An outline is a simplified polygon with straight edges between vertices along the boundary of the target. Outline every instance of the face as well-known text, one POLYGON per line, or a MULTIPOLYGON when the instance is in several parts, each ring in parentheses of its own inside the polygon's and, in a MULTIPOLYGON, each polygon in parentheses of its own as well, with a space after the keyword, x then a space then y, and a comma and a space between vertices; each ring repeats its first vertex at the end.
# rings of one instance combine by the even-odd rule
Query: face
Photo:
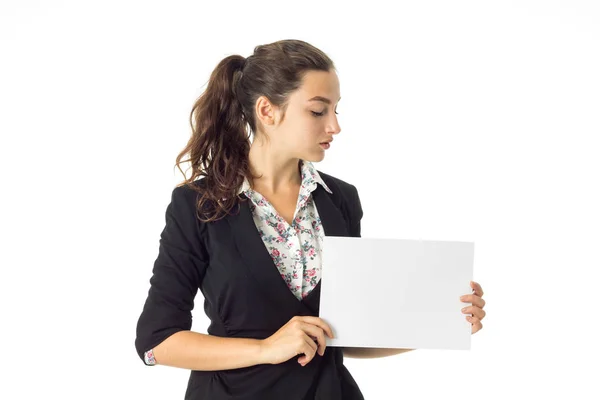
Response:
MULTIPOLYGON (((334 71, 308 71, 305 76, 301 87, 290 95, 289 102, 284 119, 281 121, 282 114, 280 109, 270 104, 263 96, 257 102, 257 113, 260 120, 269 137, 272 149, 281 155, 285 155, 290 158, 297 158, 309 161, 316 162, 322 161, 327 150, 320 143, 331 141, 336 134, 341 130, 337 119, 336 110, 340 97, 339 81, 337 75, 334 71)), ((335 144, 330 143, 331 147, 335 144)))

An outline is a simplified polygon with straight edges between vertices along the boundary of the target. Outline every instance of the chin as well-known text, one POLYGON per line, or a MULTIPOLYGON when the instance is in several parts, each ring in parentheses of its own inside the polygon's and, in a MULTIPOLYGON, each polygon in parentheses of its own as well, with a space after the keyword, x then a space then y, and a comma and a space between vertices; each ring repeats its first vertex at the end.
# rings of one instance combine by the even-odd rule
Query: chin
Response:
POLYGON ((325 157, 324 151, 322 154, 318 155, 312 154, 308 154, 301 158, 303 159, 303 160, 311 162, 318 162, 322 161, 325 157))

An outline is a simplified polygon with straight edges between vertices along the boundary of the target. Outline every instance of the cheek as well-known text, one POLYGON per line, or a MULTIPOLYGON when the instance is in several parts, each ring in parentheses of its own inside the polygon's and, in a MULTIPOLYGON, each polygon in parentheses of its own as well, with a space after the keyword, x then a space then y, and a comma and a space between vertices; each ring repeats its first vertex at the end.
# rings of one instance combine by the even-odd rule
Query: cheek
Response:
POLYGON ((311 128, 304 131, 300 138, 301 141, 304 146, 311 146, 318 142, 320 138, 324 137, 323 136, 323 135, 318 133, 319 129, 311 128))
POLYGON ((309 123, 304 125, 304 134, 305 138, 317 139, 324 136, 323 131, 324 133, 324 127, 322 122, 316 119, 315 119, 309 123))

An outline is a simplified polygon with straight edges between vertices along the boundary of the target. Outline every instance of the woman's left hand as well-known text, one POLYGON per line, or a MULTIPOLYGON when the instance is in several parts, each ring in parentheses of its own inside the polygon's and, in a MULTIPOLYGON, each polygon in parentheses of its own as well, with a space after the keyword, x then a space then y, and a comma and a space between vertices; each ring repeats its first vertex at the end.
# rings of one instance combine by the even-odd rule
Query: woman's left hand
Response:
POLYGON ((483 291, 481 287, 478 283, 471 281, 470 285, 473 289, 473 294, 469 294, 461 296, 460 299, 463 302, 468 303, 472 303, 472 305, 463 308, 462 311, 465 314, 471 314, 471 316, 466 316, 466 318, 472 325, 472 334, 473 334, 482 329, 482 325, 481 320, 485 317, 486 313, 483 309, 485 305, 485 300, 482 299, 483 291))

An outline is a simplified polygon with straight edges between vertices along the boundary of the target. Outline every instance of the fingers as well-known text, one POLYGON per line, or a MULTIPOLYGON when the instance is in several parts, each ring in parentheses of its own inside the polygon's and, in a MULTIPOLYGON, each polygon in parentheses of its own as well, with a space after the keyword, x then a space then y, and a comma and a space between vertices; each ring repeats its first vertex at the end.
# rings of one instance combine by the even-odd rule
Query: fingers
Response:
POLYGON ((318 326, 319 327, 331 338, 333 338, 333 333, 329 325, 319 317, 307 316, 298 316, 297 318, 307 323, 318 326))
POLYGON ((468 306, 461 309, 462 313, 467 314, 472 314, 472 316, 477 318, 480 320, 484 318, 486 314, 486 312, 480 308, 475 306, 468 306))
MULTIPOLYGON (((304 322, 300 322, 299 328, 301 329, 312 343, 314 343, 313 337, 317 339, 318 345, 318 350, 320 355, 323 355, 326 347, 325 334, 323 330, 318 326, 313 325, 309 323, 304 322)), ((314 347, 317 347, 316 343, 314 347)))
POLYGON ((331 329, 324 321, 317 317, 305 316, 297 316, 292 319, 291 323, 294 324, 294 328, 298 330, 302 333, 305 342, 302 348, 305 355, 297 360, 304 366, 313 359, 316 352, 317 352, 322 356, 324 355, 326 344, 325 334, 329 332, 331 338, 333 335, 331 329))
POLYGON ((472 323, 472 334, 476 333, 477 332, 482 329, 482 323, 480 322, 475 322, 477 323, 472 323))
POLYGON ((481 287, 477 282, 471 281, 470 284, 474 291, 474 294, 480 297, 484 296, 483 295, 483 291, 481 287))
POLYGON ((318 348, 314 340, 305 334, 304 335, 304 342, 299 352, 304 353, 304 356, 300 357, 298 360, 303 366, 309 363, 313 359, 316 352, 318 348))
POLYGON ((477 332, 483 328, 481 321, 478 318, 474 317, 467 316, 466 319, 470 322, 471 322, 472 327, 471 332, 473 334, 477 332))
POLYGON ((481 320, 486 316, 486 312, 483 309, 486 303, 484 299, 482 299, 483 293, 484 293, 480 285, 476 282, 470 280, 470 285, 473 289, 473 294, 465 295, 460 297, 460 301, 467 303, 472 303, 472 305, 463 308, 462 312, 466 314, 471 314, 471 316, 466 316, 467 321, 471 322, 472 328, 472 335, 482 329, 482 325, 481 320))
POLYGON ((469 294, 471 295, 465 295, 460 297, 460 301, 467 303, 471 303, 475 306, 482 308, 485 306, 485 300, 478 296, 474 294, 469 294))

